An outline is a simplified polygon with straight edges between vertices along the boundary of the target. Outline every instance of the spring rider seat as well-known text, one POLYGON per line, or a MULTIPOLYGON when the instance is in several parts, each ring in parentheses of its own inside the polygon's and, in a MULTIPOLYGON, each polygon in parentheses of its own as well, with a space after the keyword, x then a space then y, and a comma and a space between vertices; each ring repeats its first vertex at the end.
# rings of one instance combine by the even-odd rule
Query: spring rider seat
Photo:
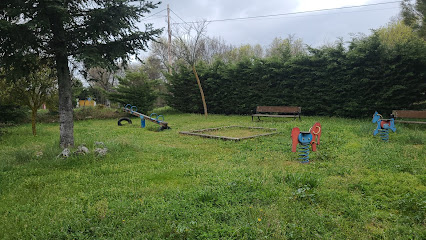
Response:
POLYGON ((292 140, 292 152, 296 152, 298 148, 299 150, 299 159, 302 160, 301 163, 309 163, 309 145, 312 145, 312 151, 316 151, 316 147, 320 144, 321 128, 320 122, 316 122, 310 130, 306 132, 304 131, 300 131, 300 129, 296 127, 292 130, 291 134, 292 140))
POLYGON ((394 123, 394 119, 392 115, 390 119, 383 119, 382 115, 378 114, 377 110, 373 115, 373 117, 372 122, 375 123, 377 122, 377 127, 374 131, 372 136, 376 136, 378 134, 384 142, 388 142, 389 140, 389 129, 393 131, 394 133, 396 130, 396 128, 394 123))

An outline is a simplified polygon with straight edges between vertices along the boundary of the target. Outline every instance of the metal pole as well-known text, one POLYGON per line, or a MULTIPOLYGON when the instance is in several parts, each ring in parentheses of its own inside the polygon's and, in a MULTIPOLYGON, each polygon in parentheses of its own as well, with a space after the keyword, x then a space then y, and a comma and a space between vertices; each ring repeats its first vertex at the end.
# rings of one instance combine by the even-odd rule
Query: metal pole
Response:
POLYGON ((170 75, 172 71, 171 68, 171 36, 170 19, 170 12, 169 3, 167 6, 168 22, 168 59, 169 69, 169 73, 170 75))

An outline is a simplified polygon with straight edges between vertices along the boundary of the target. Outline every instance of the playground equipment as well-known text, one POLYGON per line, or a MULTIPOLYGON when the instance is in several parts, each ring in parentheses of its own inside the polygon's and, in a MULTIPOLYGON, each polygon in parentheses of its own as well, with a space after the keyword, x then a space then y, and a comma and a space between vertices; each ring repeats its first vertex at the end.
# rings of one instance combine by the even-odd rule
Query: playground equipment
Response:
POLYGON ((390 119, 383 119, 382 115, 378 114, 377 110, 373 115, 373 117, 372 122, 375 123, 377 122, 377 127, 374 131, 372 136, 376 136, 378 133, 380 137, 384 142, 388 142, 389 140, 389 129, 393 131, 394 133, 396 130, 396 128, 394 123, 394 119, 392 115, 390 119))
POLYGON ((312 145, 312 151, 316 152, 316 146, 320 144, 321 128, 320 122, 316 122, 313 126, 309 131, 300 131, 300 129, 296 127, 292 130, 291 134, 292 140, 292 152, 296 152, 297 150, 298 145, 299 147, 299 159, 302 160, 301 163, 309 163, 309 144, 312 145))
POLYGON ((145 115, 141 113, 137 112, 137 107, 130 104, 127 104, 124 108, 123 110, 128 113, 138 117, 141 119, 141 128, 145 128, 146 123, 144 122, 147 120, 157 124, 160 125, 160 131, 166 129, 170 129, 167 122, 164 122, 164 116, 162 115, 158 115, 155 113, 153 113, 149 116, 145 115))
POLYGON ((128 124, 132 124, 132 123, 131 119, 126 117, 123 117, 119 119, 118 122, 118 126, 123 126, 121 122, 124 121, 128 122, 128 124))

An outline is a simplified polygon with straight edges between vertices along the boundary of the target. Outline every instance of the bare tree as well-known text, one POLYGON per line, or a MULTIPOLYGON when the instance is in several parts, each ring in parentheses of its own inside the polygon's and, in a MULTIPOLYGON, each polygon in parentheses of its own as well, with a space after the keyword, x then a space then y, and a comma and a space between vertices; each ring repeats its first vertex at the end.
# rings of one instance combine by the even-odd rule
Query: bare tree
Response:
MULTIPOLYGON (((168 58, 168 44, 167 39, 162 37, 162 38, 157 39, 157 41, 151 43, 151 47, 150 45, 151 51, 151 56, 154 56, 159 59, 161 63, 162 69, 166 69, 169 67, 168 58)), ((174 59, 172 55, 172 57, 172 62, 174 59)))
POLYGON ((102 68, 98 67, 93 67, 95 68, 90 68, 88 72, 88 78, 87 80, 90 86, 93 87, 97 86, 105 90, 106 91, 110 91, 116 85, 117 85, 118 81, 115 76, 115 72, 102 68))
POLYGON ((114 87, 118 84, 118 80, 117 75, 123 74, 123 69, 121 68, 115 71, 99 67, 93 67, 88 70, 86 79, 91 88, 98 89, 100 90, 96 101, 102 104, 109 106, 110 102, 107 96, 109 92, 114 91, 114 87))
POLYGON ((214 38, 207 37, 201 38, 200 59, 210 64, 218 57, 219 58, 223 58, 224 55, 232 49, 232 45, 227 45, 223 39, 219 37, 220 38, 212 37, 214 38))
POLYGON ((188 24, 183 27, 184 31, 180 33, 179 28, 175 30, 173 35, 176 40, 171 43, 174 45, 172 48, 173 53, 177 59, 181 59, 191 66, 199 88, 204 110, 205 117, 208 117, 207 107, 203 90, 200 80, 195 67, 197 61, 200 60, 205 48, 205 40, 202 38, 207 38, 204 34, 206 31, 207 23, 206 20, 201 21, 188 24))

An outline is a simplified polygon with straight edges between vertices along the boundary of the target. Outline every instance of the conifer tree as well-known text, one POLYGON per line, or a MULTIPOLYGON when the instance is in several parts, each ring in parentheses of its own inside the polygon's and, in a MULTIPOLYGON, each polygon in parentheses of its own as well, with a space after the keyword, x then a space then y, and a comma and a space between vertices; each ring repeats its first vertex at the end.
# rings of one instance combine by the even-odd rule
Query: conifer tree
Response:
POLYGON ((139 50, 146 50, 148 41, 153 40, 161 33, 161 29, 154 29, 151 24, 145 24, 145 29, 141 32, 136 25, 142 18, 159 4, 143 0, 9 0, 0 0, 0 67, 10 75, 26 75, 32 63, 26 59, 35 55, 43 59, 53 60, 56 69, 59 91, 60 139, 60 146, 65 147, 74 145, 73 126, 72 87, 68 61, 72 59, 82 62, 88 68, 97 66, 111 68, 118 62, 126 64, 130 55, 137 54, 139 50))

